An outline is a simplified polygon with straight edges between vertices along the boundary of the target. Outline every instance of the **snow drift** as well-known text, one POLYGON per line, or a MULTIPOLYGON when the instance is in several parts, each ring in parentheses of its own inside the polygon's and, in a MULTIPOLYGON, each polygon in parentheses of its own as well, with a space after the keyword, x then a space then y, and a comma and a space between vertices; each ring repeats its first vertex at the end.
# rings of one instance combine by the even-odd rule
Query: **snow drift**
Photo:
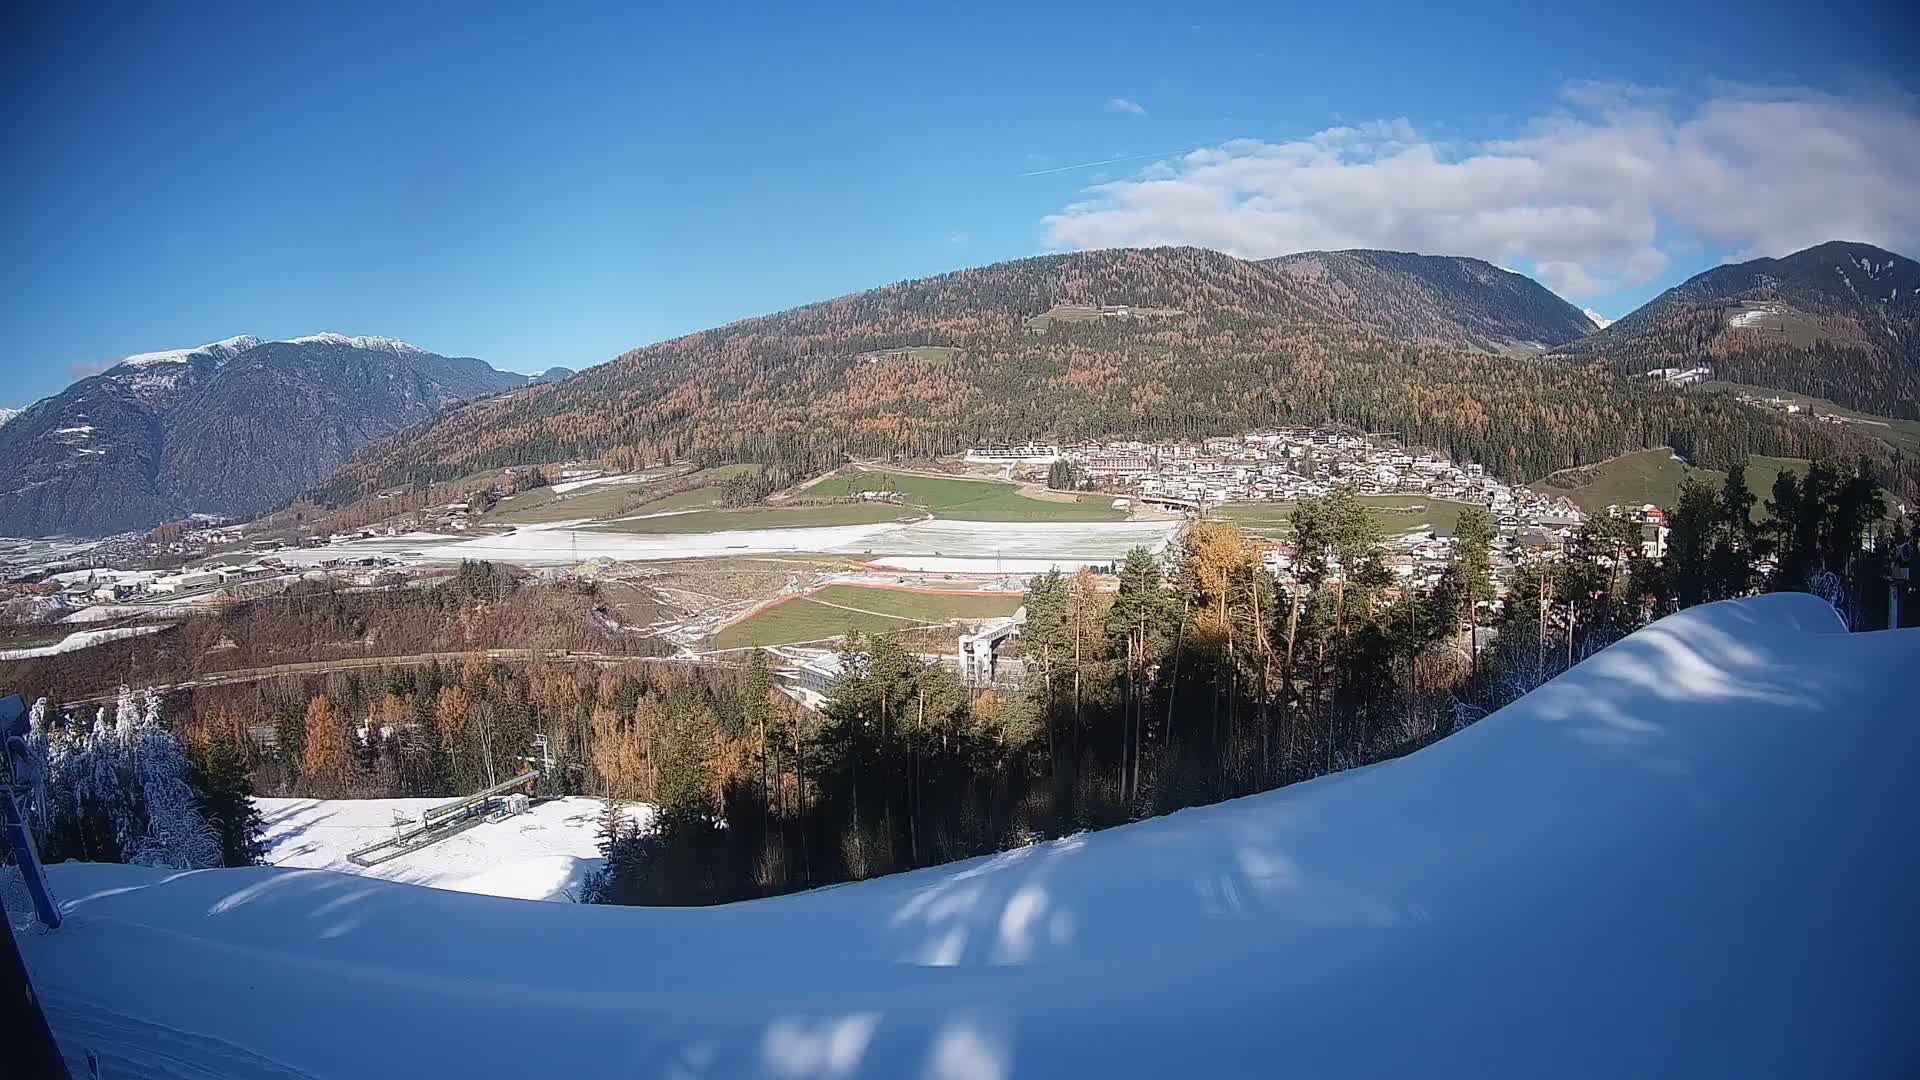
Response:
MULTIPOLYGON (((266 863, 283 868, 320 868, 451 890, 535 900, 569 900, 579 895, 588 875, 605 865, 596 847, 602 801, 582 796, 542 801, 525 814, 484 823, 421 850, 373 867, 358 867, 349 861, 348 852, 392 837, 398 822, 417 823, 421 812, 449 801, 443 798, 339 800, 256 798, 266 826, 266 863)), ((650 820, 651 809, 637 804, 626 808, 626 816, 643 826, 650 820)))
POLYGON ((1413 756, 1277 792, 940 868, 786 898, 695 911, 599 908, 464 895, 316 870, 265 869, 166 873, 112 865, 53 868, 68 925, 21 943, 58 1037, 71 1055, 92 1048, 123 1076, 358 1077, 660 1076, 897 1077, 1332 1075, 1603 1076, 1911 1076, 1920 1056, 1912 1015, 1920 950, 1920 878, 1910 844, 1920 817, 1909 775, 1920 741, 1910 706, 1920 631, 1848 635, 1820 600, 1781 594, 1695 608, 1642 630, 1483 722, 1413 756))

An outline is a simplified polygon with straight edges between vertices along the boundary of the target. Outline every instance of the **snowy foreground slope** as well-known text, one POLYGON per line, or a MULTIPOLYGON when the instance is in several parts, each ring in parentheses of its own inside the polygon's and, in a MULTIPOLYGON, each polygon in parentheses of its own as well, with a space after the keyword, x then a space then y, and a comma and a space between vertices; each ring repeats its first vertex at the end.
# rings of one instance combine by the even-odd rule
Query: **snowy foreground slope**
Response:
POLYGON ((454 1077, 1563 1076, 1914 1076, 1920 945, 1914 692, 1920 631, 1844 635, 1826 605, 1805 596, 1770 596, 1694 609, 1647 628, 1467 731, 1408 758, 1278 792, 943 868, 786 898, 697 911, 599 908, 460 894, 317 870, 260 869, 174 873, 71 864, 52 870, 70 920, 58 933, 23 936, 22 947, 62 1046, 102 1052, 109 1076, 454 1077))
MULTIPOLYGON (((571 797, 539 803, 527 813, 496 822, 484 822, 429 847, 372 867, 358 867, 348 861, 347 853, 393 836, 395 821, 417 822, 420 812, 448 801, 444 799, 329 800, 265 798, 255 799, 266 824, 267 863, 284 868, 321 868, 458 891, 536 900, 565 900, 577 894, 587 875, 605 863, 596 850, 601 801, 593 798, 571 797)), ((646 808, 631 807, 627 814, 644 825, 646 808)))

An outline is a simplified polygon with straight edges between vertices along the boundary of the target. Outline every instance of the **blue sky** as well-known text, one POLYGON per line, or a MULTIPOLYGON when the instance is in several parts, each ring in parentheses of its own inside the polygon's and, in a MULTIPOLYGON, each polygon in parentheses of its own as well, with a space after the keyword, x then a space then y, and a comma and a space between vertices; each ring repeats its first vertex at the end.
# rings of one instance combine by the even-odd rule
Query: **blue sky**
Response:
POLYGON ((1192 241, 1257 256, 1316 246, 1384 246, 1487 256, 1612 316, 1726 256, 1781 253, 1835 234, 1920 250, 1912 177, 1920 174, 1914 21, 1895 5, 1731 5, 1689 9, 1667 4, 1386 16, 1354 5, 1039 9, 1030 5, 708 12, 705 5, 535 19, 524 6, 394 14, 377 7, 296 12, 255 5, 181 13, 74 5, 19 14, 1 50, 8 164, 0 173, 5 233, 0 404, 25 404, 122 355, 249 333, 272 339, 324 330, 387 335, 519 370, 588 365, 664 337, 908 277, 1072 247, 1192 241))

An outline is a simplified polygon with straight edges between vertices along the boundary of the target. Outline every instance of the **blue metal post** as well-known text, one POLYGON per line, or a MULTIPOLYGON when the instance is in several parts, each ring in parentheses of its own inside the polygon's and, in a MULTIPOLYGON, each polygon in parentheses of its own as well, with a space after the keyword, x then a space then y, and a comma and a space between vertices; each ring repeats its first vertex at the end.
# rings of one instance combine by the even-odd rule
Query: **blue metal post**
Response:
POLYGON ((0 789, 0 802, 4 803, 5 827, 14 855, 41 922, 51 930, 61 925, 61 916, 46 887, 32 837, 11 790, 0 789))

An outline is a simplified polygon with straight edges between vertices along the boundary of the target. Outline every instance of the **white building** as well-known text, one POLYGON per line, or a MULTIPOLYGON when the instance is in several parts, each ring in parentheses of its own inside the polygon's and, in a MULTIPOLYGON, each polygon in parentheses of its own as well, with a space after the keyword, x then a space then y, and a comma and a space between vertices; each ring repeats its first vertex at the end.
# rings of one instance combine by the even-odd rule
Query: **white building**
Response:
POLYGON ((1056 444, 1029 443, 991 444, 979 447, 970 448, 964 459, 971 463, 1050 465, 1061 458, 1061 448, 1056 444))

